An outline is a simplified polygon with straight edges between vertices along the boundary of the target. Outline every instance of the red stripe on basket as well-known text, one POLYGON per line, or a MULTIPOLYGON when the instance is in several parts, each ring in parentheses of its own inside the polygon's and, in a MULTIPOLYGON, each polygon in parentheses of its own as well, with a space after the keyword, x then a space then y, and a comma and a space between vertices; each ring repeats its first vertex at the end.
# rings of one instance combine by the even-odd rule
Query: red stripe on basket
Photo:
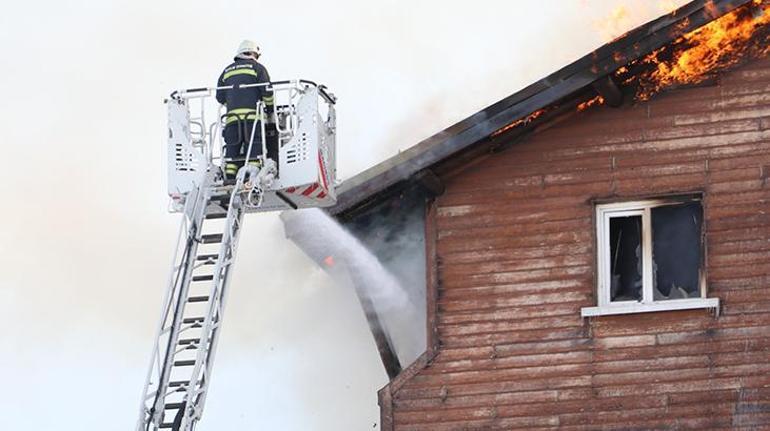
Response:
POLYGON ((323 184, 323 188, 324 190, 328 190, 328 184, 325 172, 325 167, 324 167, 320 151, 318 153, 318 159, 321 176, 321 179, 323 184))
POLYGON ((308 196, 314 192, 319 186, 318 183, 314 183, 301 193, 303 194, 301 195, 308 196))

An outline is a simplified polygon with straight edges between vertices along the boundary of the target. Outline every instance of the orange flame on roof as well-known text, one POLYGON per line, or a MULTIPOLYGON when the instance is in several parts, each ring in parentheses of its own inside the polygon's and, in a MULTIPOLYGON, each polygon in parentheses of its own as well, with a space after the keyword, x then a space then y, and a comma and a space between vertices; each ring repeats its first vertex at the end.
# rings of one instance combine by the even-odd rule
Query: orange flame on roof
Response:
POLYGON ((604 104, 605 100, 601 95, 598 95, 593 98, 587 101, 580 103, 577 107, 577 111, 579 112, 583 111, 588 108, 595 105, 600 105, 604 104))
POLYGON ((492 133, 491 137, 495 137, 511 129, 521 125, 525 125, 530 123, 541 116, 547 112, 547 109, 541 109, 534 112, 526 117, 519 119, 503 127, 492 133))
POLYGON ((761 0, 754 0, 749 4, 737 9, 697 29, 682 36, 674 42, 653 52, 643 59, 640 63, 654 65, 653 69, 639 76, 640 85, 637 94, 638 100, 647 100, 662 89, 675 85, 688 84, 696 84, 708 78, 712 72, 732 66, 747 58, 757 58, 769 54, 770 33, 766 26, 770 21, 770 6, 761 0), (756 38, 758 30, 766 30, 756 38))
MULTIPOLYGON (((652 52, 642 59, 634 61, 618 69, 615 74, 621 85, 638 84, 636 96, 637 100, 647 100, 660 91, 675 85, 700 83, 711 77, 712 73, 740 63, 746 59, 759 58, 770 55, 770 4, 770 0, 752 0, 751 2, 734 10, 711 22, 678 38, 673 42, 652 52), (637 72, 640 65, 649 67, 647 71, 637 72)), ((495 131, 491 136, 496 137, 513 128, 528 124, 550 111, 554 107, 547 107, 534 112, 526 117, 517 120, 495 131)), ((578 113, 596 105, 602 105, 606 102, 602 96, 598 95, 576 106, 578 113)), ((619 8, 613 14, 607 22, 613 23, 626 17, 625 9, 619 8)), ((707 2, 706 11, 713 16, 718 15, 718 11, 712 2, 707 2)), ((660 6, 671 9, 675 8, 675 0, 661 0, 660 6)), ((680 31, 689 27, 690 22, 686 17, 676 27, 680 31)), ((613 59, 619 63, 624 59, 621 53, 613 53, 613 59)), ((599 72, 595 63, 591 69, 594 74, 599 72)))

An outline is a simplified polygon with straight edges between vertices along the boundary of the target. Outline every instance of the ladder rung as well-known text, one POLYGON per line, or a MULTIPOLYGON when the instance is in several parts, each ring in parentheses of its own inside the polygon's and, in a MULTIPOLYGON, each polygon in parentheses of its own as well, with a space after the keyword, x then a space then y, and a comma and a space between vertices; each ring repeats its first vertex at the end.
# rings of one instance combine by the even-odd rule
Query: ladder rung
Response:
POLYGON ((209 281, 213 280, 214 277, 213 274, 210 274, 206 275, 201 275, 193 276, 192 280, 193 282, 204 281, 209 281))
POLYGON ((214 212, 216 213, 212 213, 206 214, 205 219, 211 220, 212 219, 222 219, 227 217, 227 213, 225 212, 214 212))
POLYGON ((174 427, 176 425, 173 423, 161 423, 158 428, 161 429, 169 429, 174 427))
POLYGON ((195 364, 195 360, 178 360, 173 363, 174 366, 194 366, 195 364))
POLYGON ((187 302, 190 303, 203 302, 207 302, 209 299, 209 297, 207 296, 192 296, 188 298, 187 302))
POLYGON ((171 403, 166 403, 164 407, 164 409, 168 410, 171 409, 177 409, 181 408, 184 404, 183 402, 175 402, 171 403))
POLYGON ((219 243, 222 241, 223 235, 224 234, 207 234, 201 236, 201 242, 205 244, 215 243, 219 243))
POLYGON ((211 265, 212 264, 217 260, 218 256, 218 254, 206 254, 202 255, 198 255, 196 258, 197 261, 211 261, 211 265))
POLYGON ((203 323, 205 319, 205 317, 190 317, 192 318, 187 318, 183 319, 182 323, 186 324, 193 323, 203 323))
POLYGON ((191 382, 187 381, 170 381, 169 383, 169 387, 178 387, 190 385, 188 384, 191 382))
POLYGON ((229 204, 231 198, 231 194, 220 194, 222 195, 212 196, 210 199, 211 202, 216 202, 224 205, 229 204))
POLYGON ((178 344, 181 345, 197 344, 200 342, 200 338, 192 338, 188 339, 182 339, 178 340, 178 344))

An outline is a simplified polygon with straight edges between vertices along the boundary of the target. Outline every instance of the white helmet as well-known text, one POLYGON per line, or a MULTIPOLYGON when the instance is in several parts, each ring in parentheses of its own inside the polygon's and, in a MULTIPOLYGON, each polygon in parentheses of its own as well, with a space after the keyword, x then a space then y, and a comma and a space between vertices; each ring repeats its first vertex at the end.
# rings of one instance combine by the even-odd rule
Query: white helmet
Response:
POLYGON ((254 42, 250 40, 243 40, 240 44, 237 51, 236 55, 240 56, 241 54, 255 53, 258 58, 261 54, 259 46, 254 42))

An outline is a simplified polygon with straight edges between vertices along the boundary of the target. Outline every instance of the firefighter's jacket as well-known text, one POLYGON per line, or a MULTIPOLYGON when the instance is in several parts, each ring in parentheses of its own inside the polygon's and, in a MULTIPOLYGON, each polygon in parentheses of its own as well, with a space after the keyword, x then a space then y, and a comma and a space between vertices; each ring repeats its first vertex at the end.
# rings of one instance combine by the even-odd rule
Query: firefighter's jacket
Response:
MULTIPOLYGON (((237 121, 261 119, 257 117, 256 106, 259 100, 263 100, 267 113, 272 114, 274 107, 274 101, 273 92, 263 87, 220 89, 216 93, 216 98, 219 103, 226 105, 227 109, 225 120, 227 126, 237 121)), ((253 60, 236 58, 234 62, 225 68, 218 79, 218 87, 227 86, 266 83, 270 81, 269 74, 263 65, 253 60)))

